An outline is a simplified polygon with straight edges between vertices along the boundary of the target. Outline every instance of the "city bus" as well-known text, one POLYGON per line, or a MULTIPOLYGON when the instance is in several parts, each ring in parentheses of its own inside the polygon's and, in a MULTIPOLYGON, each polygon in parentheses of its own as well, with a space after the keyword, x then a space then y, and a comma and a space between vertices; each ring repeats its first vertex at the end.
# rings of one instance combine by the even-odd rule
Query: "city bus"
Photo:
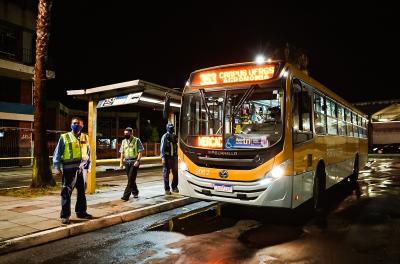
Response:
POLYGON ((359 169, 363 167, 367 160, 367 130, 368 124, 367 116, 329 89, 309 76, 294 65, 283 61, 267 61, 262 64, 257 64, 252 62, 226 65, 198 70, 191 74, 182 94, 179 134, 178 168, 180 193, 194 198, 255 206, 294 208, 311 199, 315 208, 320 207, 326 190, 341 181, 357 182, 359 169))

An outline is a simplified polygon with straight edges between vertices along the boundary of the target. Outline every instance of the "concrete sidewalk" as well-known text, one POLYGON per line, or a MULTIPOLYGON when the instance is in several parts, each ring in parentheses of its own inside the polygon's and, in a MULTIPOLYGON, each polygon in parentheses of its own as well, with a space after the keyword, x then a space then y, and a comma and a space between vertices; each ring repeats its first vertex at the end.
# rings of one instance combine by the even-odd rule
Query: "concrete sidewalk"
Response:
MULTIPOLYGON (((25 198, 5 196, 0 196, 0 254, 21 249, 72 236, 143 217, 152 214, 168 210, 185 205, 194 201, 193 199, 187 198, 177 195, 165 196, 161 175, 147 176, 138 177, 139 199, 131 199, 125 202, 120 199, 127 181, 126 176, 116 176, 106 177, 98 179, 98 183, 101 187, 92 195, 87 195, 88 211, 95 218, 91 220, 85 220, 76 218, 74 212, 71 216, 71 224, 67 225, 62 225, 59 219, 60 213, 60 191, 54 191, 48 195, 34 198, 25 198)), ((76 189, 72 196, 71 210, 73 213, 76 199, 76 189)))

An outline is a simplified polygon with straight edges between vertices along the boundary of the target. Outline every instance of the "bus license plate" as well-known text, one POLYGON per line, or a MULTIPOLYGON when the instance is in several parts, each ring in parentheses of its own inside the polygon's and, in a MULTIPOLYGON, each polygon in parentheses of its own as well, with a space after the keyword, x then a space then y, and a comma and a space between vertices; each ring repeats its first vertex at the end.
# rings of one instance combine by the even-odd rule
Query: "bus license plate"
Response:
POLYGON ((222 192, 227 192, 232 193, 233 191, 233 190, 232 186, 220 184, 214 184, 213 186, 215 191, 222 192))

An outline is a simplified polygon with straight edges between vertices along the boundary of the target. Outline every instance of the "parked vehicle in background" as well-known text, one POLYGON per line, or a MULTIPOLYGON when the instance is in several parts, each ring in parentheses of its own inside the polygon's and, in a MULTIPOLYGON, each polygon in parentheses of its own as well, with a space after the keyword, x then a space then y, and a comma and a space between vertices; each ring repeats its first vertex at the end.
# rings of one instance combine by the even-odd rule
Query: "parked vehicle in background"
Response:
POLYGON ((394 143, 392 144, 378 145, 374 145, 372 148, 372 152, 378 154, 400 154, 400 144, 398 143, 394 143))

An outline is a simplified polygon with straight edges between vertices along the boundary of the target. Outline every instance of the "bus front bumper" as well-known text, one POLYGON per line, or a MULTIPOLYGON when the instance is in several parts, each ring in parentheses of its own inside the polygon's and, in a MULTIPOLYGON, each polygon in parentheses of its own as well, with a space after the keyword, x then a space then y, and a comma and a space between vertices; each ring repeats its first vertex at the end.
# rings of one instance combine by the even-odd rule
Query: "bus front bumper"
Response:
POLYGON ((277 179, 270 180, 266 181, 265 179, 251 182, 244 182, 223 180, 218 180, 201 178, 187 171, 179 170, 179 185, 180 194, 204 200, 209 200, 255 206, 281 207, 288 208, 292 208, 292 189, 293 177, 289 176, 283 176, 277 179))

